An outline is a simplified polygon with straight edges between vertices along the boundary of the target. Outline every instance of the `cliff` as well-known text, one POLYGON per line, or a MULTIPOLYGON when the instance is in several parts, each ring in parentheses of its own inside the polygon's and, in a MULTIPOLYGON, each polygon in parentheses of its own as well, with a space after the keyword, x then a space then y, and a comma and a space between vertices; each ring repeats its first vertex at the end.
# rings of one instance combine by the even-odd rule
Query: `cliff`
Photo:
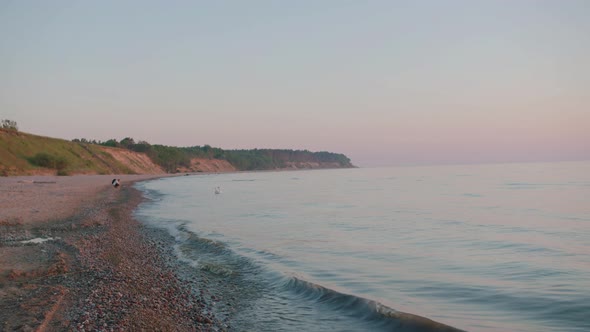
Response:
POLYGON ((326 152, 318 152, 271 149, 237 150, 225 150, 208 146, 180 147, 173 147, 158 145, 152 145, 146 142, 135 143, 133 139, 127 138, 119 142, 112 140, 105 142, 82 140, 69 141, 61 139, 46 137, 0 128, 0 176, 35 175, 116 174, 157 174, 185 172, 228 172, 244 170, 301 169, 332 168, 343 168, 354 167, 345 155, 326 152))
POLYGON ((161 174, 165 173, 163 169, 144 154, 116 148, 105 147, 97 145, 76 143, 65 140, 34 135, 10 130, 0 129, 0 175, 6 176, 17 175, 52 175, 59 174, 63 175, 86 174, 161 174))

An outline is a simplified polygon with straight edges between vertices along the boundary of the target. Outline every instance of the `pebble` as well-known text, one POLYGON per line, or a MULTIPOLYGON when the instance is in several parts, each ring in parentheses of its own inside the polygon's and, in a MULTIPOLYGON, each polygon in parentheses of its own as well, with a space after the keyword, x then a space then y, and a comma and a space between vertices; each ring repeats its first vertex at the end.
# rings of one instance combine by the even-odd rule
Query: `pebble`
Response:
MULTIPOLYGON (((77 242, 81 267, 84 273, 79 280, 70 280, 74 285, 77 281, 82 291, 90 289, 84 297, 80 299, 79 306, 74 312, 78 312, 78 317, 73 317, 71 326, 77 331, 91 330, 110 331, 144 330, 154 321, 173 321, 177 326, 176 330, 190 331, 205 330, 224 330, 223 324, 209 311, 216 301, 221 301, 220 297, 211 294, 208 304, 202 301, 207 291, 192 282, 184 282, 176 274, 173 268, 175 264, 181 264, 164 255, 172 255, 166 241, 145 237, 140 225, 135 221, 126 217, 120 219, 100 217, 110 212, 111 208, 105 208, 97 211, 94 218, 103 220, 100 234, 88 234, 77 242), (204 328, 198 324, 205 324, 209 327, 204 328)), ((121 216, 125 216, 127 211, 132 211, 134 204, 129 204, 124 207, 118 207, 121 216)), ((86 227, 83 232, 97 232, 86 227)))

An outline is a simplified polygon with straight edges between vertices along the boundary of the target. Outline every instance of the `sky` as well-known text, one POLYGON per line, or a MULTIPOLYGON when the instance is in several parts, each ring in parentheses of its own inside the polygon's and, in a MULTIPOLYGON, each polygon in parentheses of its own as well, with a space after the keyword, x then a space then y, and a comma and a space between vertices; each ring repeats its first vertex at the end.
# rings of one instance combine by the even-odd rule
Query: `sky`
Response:
POLYGON ((225 149, 278 148, 345 153, 355 165, 365 166, 590 160, 590 1, 585 0, 379 1, 257 1, 20 1, 0 0, 0 119, 16 120, 21 131, 65 139, 82 138, 104 140, 130 137, 156 144, 179 146, 209 145, 225 149))

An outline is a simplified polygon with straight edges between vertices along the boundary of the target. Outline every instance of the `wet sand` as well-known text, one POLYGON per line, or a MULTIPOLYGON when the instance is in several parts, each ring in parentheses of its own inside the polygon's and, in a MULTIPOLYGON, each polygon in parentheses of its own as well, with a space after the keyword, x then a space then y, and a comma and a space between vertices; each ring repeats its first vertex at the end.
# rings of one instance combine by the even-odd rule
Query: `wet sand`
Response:
POLYGON ((206 286, 189 282, 179 277, 168 252, 170 245, 162 234, 145 228, 132 217, 132 212, 142 200, 141 193, 131 187, 131 182, 158 177, 153 175, 130 176, 89 175, 66 177, 16 177, 0 178, 0 331, 59 331, 66 330, 83 331, 160 330, 195 331, 224 330, 229 328, 211 313, 211 297, 206 286), (109 184, 114 177, 121 178, 122 186, 116 189, 109 184))

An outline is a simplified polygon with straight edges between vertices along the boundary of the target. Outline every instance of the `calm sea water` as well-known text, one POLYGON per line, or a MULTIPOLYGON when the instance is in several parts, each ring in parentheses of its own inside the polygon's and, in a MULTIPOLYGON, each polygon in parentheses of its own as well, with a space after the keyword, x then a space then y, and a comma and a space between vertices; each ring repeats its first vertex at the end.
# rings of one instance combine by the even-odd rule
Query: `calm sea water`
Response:
MULTIPOLYGON (((194 268, 209 273, 230 287, 236 302, 231 321, 235 330, 262 331, 327 331, 403 330, 404 317, 398 311, 418 315, 468 331, 590 331, 590 162, 565 163, 381 168, 204 175, 169 178, 140 183, 136 185, 154 200, 140 206, 137 214, 144 222, 165 229, 175 236, 177 257, 194 268), (215 195, 215 187, 220 187, 222 192, 215 195)), ((409 323, 407 330, 420 330, 409 323)))

